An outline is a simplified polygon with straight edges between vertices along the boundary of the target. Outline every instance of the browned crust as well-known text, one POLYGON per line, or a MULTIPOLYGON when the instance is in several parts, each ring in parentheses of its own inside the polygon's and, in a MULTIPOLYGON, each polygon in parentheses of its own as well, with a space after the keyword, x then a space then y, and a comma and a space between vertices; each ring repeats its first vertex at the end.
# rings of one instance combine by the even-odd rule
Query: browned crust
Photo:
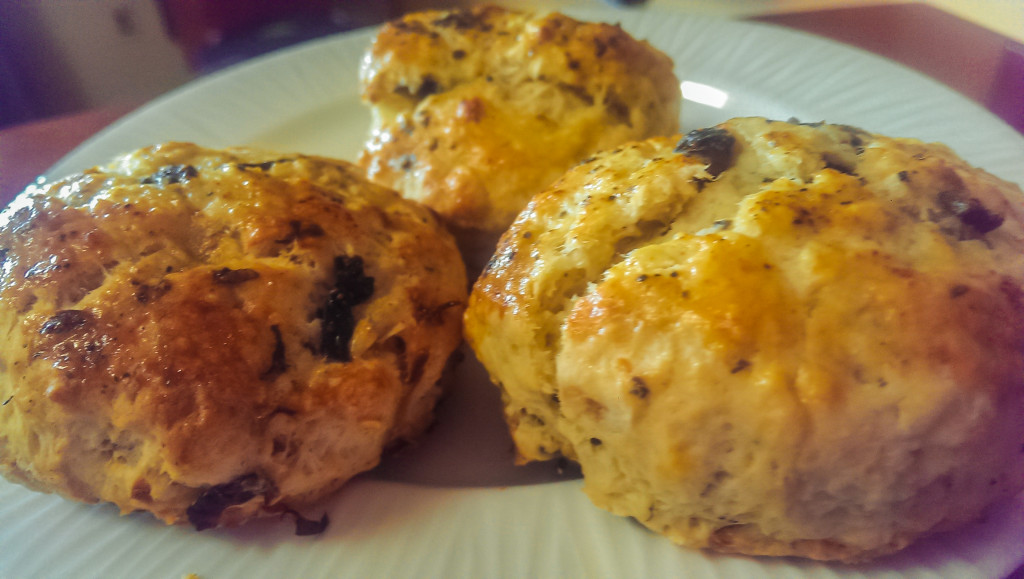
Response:
POLYGON ((0 430, 0 464, 8 475, 82 500, 114 502, 124 510, 148 509, 169 522, 184 520, 186 508, 207 489, 253 473, 266 482, 262 505, 303 503, 316 499, 377 462, 381 449, 397 439, 415 436, 429 423, 441 371, 461 339, 461 316, 466 293, 464 269, 454 242, 429 212, 364 179, 354 165, 326 159, 243 150, 213 151, 180 142, 140 150, 118 166, 94 169, 21 196, 22 211, 7 213, 11 220, 0 232, 5 268, 0 289, 0 319, 6 329, 0 390, 8 402, 0 411, 8 428, 0 430), (352 298, 332 297, 348 290, 337 278, 344 267, 373 285, 369 295, 352 298), (323 336, 328 324, 343 325, 350 314, 352 332, 334 352, 323 336), (56 441, 36 450, 25 437, 56 441))
POLYGON ((680 96, 671 58, 613 25, 581 22, 557 13, 534 15, 488 5, 456 10, 415 13, 383 26, 369 50, 362 70, 363 100, 374 107, 380 121, 359 160, 371 178, 429 205, 449 223, 465 230, 503 231, 532 196, 585 156, 628 140, 673 133, 678 127, 680 96))

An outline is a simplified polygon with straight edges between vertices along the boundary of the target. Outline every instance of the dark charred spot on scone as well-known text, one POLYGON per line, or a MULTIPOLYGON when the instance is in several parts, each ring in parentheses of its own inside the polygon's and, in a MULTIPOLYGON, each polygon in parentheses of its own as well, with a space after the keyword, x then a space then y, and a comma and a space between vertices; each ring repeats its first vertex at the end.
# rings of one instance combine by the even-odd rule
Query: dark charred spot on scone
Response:
POLYGON ((147 480, 143 478, 139 478, 134 483, 131 490, 131 499, 146 503, 152 503, 151 491, 151 487, 147 480))
POLYGON ((423 76, 415 92, 407 85, 398 85, 393 90, 394 93, 404 97, 421 100, 431 95, 442 91, 442 87, 433 76, 428 74, 423 76))
MULTIPOLYGON (((722 470, 718 470, 712 474, 712 480, 707 484, 704 490, 709 494, 721 485, 725 481, 731 477, 731 475, 728 471, 722 470)), ((701 494, 705 497, 705 492, 701 494)))
POLYGON ((909 174, 907 171, 903 170, 898 172, 898 177, 900 181, 905 182, 909 181, 909 174))
POLYGON ((261 171, 268 171, 275 165, 279 163, 284 163, 294 161, 294 159, 284 158, 257 163, 236 163, 236 168, 240 170, 257 169, 261 171))
POLYGON ((289 449, 288 439, 283 436, 276 436, 272 441, 272 445, 271 454, 276 456, 281 454, 289 449))
POLYGON ((358 256, 337 256, 334 261, 334 284, 322 313, 321 350, 322 354, 331 359, 344 362, 351 361, 350 343, 355 327, 355 319, 352 309, 370 299, 374 290, 374 278, 364 275, 363 259, 358 256))
POLYGON ((314 222, 308 222, 297 220, 291 220, 289 223, 290 232, 282 238, 275 240, 275 243, 282 244, 286 244, 305 239, 322 237, 327 234, 320 225, 314 222))
POLYGON ((294 409, 283 406, 277 406, 270 414, 270 416, 281 414, 287 416, 294 416, 299 412, 294 409))
POLYGON ((259 272, 253 269, 246 268, 238 269, 232 269, 226 267, 213 271, 211 275, 214 283, 225 285, 236 285, 259 278, 260 276, 259 272))
POLYGON ((422 22, 414 20, 400 20, 389 23, 389 25, 399 31, 399 33, 404 33, 421 34, 436 38, 439 36, 436 32, 431 30, 422 22))
POLYGON ((256 473, 250 473, 239 477, 227 483, 213 486, 204 491, 186 511, 189 522, 199 531, 215 527, 219 524, 222 513, 229 507, 244 504, 259 496, 271 497, 277 493, 273 484, 256 473))
POLYGON ((871 139, 871 134, 859 128, 847 125, 836 125, 836 127, 846 133, 849 137, 849 145, 857 149, 861 149, 865 143, 865 139, 871 139))
POLYGON ((572 20, 558 14, 552 14, 546 18, 537 35, 538 43, 556 43, 563 46, 567 45, 576 28, 572 20))
POLYGON ((93 314, 85 310, 72 310, 61 310, 57 312, 43 323, 39 333, 45 335, 61 334, 71 332, 88 324, 94 320, 93 314))
POLYGON ((823 159, 825 168, 834 170, 847 175, 856 175, 853 167, 848 164, 837 156, 828 154, 824 154, 823 159))
POLYGON ((414 316, 417 322, 424 323, 428 325, 440 325, 444 320, 444 314, 448 309, 462 305, 462 301, 449 301, 441 304, 428 306, 421 304, 417 304, 414 312, 414 316))
POLYGON ((813 227, 815 224, 814 213, 806 207, 797 207, 793 209, 796 215, 791 222, 794 225, 805 225, 813 227))
POLYGON ((453 10, 440 18, 433 20, 431 24, 441 28, 451 28, 462 31, 467 30, 477 30, 483 32, 490 32, 493 28, 486 18, 486 12, 479 12, 471 10, 453 10))
POLYGON ((83 324, 77 316, 70 324, 66 318, 57 323, 62 328, 56 332, 40 331, 42 337, 37 345, 37 349, 32 355, 32 359, 44 359, 53 363, 55 369, 60 371, 65 379, 62 383, 47 390, 47 397, 55 403, 72 406, 79 403, 83 395, 93 393, 105 396, 106 382, 101 382, 99 387, 94 387, 95 371, 104 368, 108 362, 108 346, 115 345, 117 338, 104 331, 104 325, 90 313, 83 324))
POLYGON ((729 372, 735 374, 740 372, 746 369, 752 365, 748 360, 744 359, 739 359, 729 372))
POLYGON ((937 197, 938 206, 944 211, 956 216, 959 220, 969 231, 961 231, 961 239, 970 239, 976 236, 983 235, 996 229, 1002 225, 1004 217, 989 211, 977 198, 964 198, 960 192, 946 190, 939 193, 937 197))
POLYGON ((460 60, 466 57, 466 51, 461 49, 456 49, 451 53, 451 57, 455 60, 460 60))
POLYGON ((604 106, 609 115, 619 123, 627 126, 632 127, 629 107, 614 90, 609 90, 604 97, 604 106))
POLYGON ((698 177, 694 177, 691 181, 695 188, 696 188, 697 192, 701 192, 708 183, 712 182, 712 180, 704 178, 698 177))
POLYGON ((593 96, 582 86, 563 82, 559 82, 558 87, 562 90, 574 96, 588 105, 592 105, 594 102, 593 96))
POLYGON ((172 288, 172 284, 166 280, 162 280, 155 285, 147 284, 132 280, 132 285, 136 286, 134 297, 141 304, 146 304, 158 299, 167 293, 172 288))
POLYGON ((260 378, 265 381, 271 381, 286 371, 288 366, 286 359, 286 353, 285 346, 280 329, 278 325, 271 325, 270 329, 273 334, 275 342, 274 348, 271 355, 271 360, 267 369, 261 373, 260 378))
POLYGON ((415 167, 417 159, 416 155, 411 153, 402 155, 388 161, 388 165, 393 169, 397 171, 408 172, 412 170, 415 167))
POLYGON ((640 399, 644 399, 649 395, 650 391, 644 379, 635 375, 632 379, 632 386, 629 391, 630 394, 640 399))
POLYGON ((169 165, 162 167, 151 175, 141 179, 141 184, 154 184, 162 187, 172 184, 177 184, 185 182, 198 175, 198 171, 191 165, 179 165, 169 165))
POLYGON ((962 284, 956 284, 950 288, 950 297, 954 299, 958 298, 964 295, 969 291, 969 286, 962 284))
POLYGON ((993 213, 986 208, 976 199, 970 199, 967 210, 959 216, 962 222, 969 226, 979 233, 984 234, 994 230, 1001 226, 1004 220, 1004 216, 993 213))
POLYGON ((603 444, 603 442, 600 438, 592 437, 589 441, 592 446, 599 446, 603 444))
MULTIPOLYGON (((546 424, 545 420, 541 417, 531 412, 526 408, 520 408, 519 412, 520 418, 527 420, 535 425, 540 426, 545 426, 546 424)), ((544 450, 543 453, 548 454, 548 451, 544 450)))
POLYGON ((707 172, 716 177, 733 165, 734 159, 734 150, 735 139, 727 130, 719 128, 709 128, 690 131, 678 144, 673 151, 697 158, 708 164, 707 172))
POLYGON ((434 77, 428 74, 423 77, 419 86, 414 96, 420 99, 426 98, 426 97, 441 91, 441 86, 434 77))

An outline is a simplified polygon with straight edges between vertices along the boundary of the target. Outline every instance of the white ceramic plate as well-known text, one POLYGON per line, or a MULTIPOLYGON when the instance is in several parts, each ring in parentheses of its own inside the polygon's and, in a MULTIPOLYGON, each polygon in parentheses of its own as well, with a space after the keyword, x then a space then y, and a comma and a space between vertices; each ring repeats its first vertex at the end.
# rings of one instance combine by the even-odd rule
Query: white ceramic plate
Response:
MULTIPOLYGON (((679 548, 630 521, 591 507, 572 472, 560 472, 554 464, 512 467, 510 441, 502 423, 498 396, 471 355, 453 379, 453 393, 439 407, 439 423, 420 444, 388 458, 380 468, 355 480, 321 508, 332 517, 326 533, 316 537, 295 537, 289 520, 267 519, 236 530, 194 531, 186 527, 166 527, 145 515, 118 516, 113 507, 80 505, 0 481, 0 577, 178 577, 195 572, 205 579, 232 577, 788 577, 999 577, 1024 560, 1024 496, 996 506, 986 521, 922 541, 902 553, 865 566, 841 566, 802 561, 720 556, 679 548)), ((743 115, 846 123, 883 133, 945 142, 970 161, 1004 178, 1024 184, 1024 138, 984 110, 937 83, 892 63, 829 41, 768 26, 649 11, 594 11, 574 13, 583 18, 616 22, 675 57, 680 79, 717 89, 720 106, 684 102, 683 123, 687 130, 743 115)), ((368 116, 357 100, 357 67, 371 33, 359 32, 312 43, 256 60, 199 81, 154 102, 112 126, 69 155, 47 173, 52 178, 79 170, 138 147, 167 140, 189 140, 213 147, 246 144, 354 159, 368 126, 368 116)))

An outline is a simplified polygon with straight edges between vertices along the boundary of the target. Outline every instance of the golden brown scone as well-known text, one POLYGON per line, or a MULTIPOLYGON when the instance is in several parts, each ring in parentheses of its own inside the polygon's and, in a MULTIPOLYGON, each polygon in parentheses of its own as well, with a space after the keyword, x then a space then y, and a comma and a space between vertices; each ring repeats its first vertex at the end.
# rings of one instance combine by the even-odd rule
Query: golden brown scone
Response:
POLYGON ((466 314, 466 336, 504 394, 506 416, 522 461, 549 459, 559 453, 580 461, 588 494, 597 505, 635 519, 681 544, 755 555, 787 555, 856 561, 894 552, 924 534, 972 520, 992 501, 1018 493, 1024 483, 1024 222, 1021 189, 966 164, 943 145, 879 136, 846 126, 789 124, 750 117, 692 133, 680 141, 658 138, 624 146, 579 166, 531 202, 503 238, 491 264, 475 285, 466 314))
POLYGON ((0 469, 9 480, 85 502, 109 501, 125 512, 145 509, 170 524, 187 520, 200 529, 301 506, 330 493, 355 474, 375 466, 385 445, 417 435, 431 419, 439 374, 459 342, 466 273, 453 241, 426 209, 366 180, 354 165, 322 158, 235 149, 216 151, 178 142, 135 151, 111 163, 21 194, 2 215, 0 295, 0 469))
POLYGON ((369 177, 431 207, 451 225, 469 230, 503 231, 530 199, 576 163, 595 152, 627 141, 677 132, 681 95, 671 59, 645 42, 635 40, 617 26, 580 22, 557 13, 543 15, 522 13, 491 6, 415 13, 383 26, 364 59, 361 74, 363 101, 372 107, 373 126, 360 161, 369 177))

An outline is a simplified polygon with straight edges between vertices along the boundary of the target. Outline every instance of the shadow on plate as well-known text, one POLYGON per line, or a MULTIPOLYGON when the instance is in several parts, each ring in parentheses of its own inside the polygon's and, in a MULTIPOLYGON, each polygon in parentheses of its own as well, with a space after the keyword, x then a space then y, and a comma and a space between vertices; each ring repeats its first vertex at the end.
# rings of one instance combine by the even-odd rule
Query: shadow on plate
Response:
POLYGON ((463 345, 465 359, 448 378, 448 392, 436 408, 436 423, 416 442, 386 455, 379 466, 368 475, 374 479, 431 486, 452 487, 487 487, 538 484, 568 480, 581 477, 577 464, 563 459, 518 466, 514 462, 514 445, 504 420, 500 392, 490 381, 486 372, 468 347, 463 345))

